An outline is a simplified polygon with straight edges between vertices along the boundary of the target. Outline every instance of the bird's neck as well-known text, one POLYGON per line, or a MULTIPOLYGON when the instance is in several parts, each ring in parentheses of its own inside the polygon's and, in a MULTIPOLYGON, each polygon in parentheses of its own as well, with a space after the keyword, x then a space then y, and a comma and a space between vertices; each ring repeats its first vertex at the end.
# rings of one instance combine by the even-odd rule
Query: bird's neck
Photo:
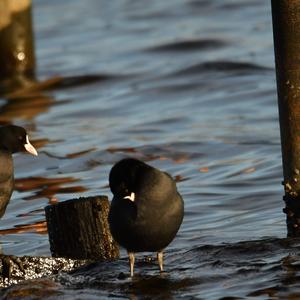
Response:
POLYGON ((12 176, 14 169, 13 165, 13 161, 12 154, 8 152, 4 151, 0 151, 0 179, 8 178, 12 176))

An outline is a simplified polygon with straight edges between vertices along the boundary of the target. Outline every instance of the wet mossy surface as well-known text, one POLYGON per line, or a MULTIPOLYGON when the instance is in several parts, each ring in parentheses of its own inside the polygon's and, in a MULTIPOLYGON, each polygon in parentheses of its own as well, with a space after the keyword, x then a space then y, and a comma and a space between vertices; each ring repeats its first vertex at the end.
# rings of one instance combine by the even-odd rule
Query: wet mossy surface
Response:
MULTIPOLYGON (((0 287, 4 287, 12 285, 20 282, 26 280, 30 280, 53 275, 57 274, 60 272, 64 271, 66 272, 71 271, 89 262, 88 260, 76 260, 64 258, 43 257, 25 256, 17 257, 23 266, 24 270, 24 274, 20 269, 17 264, 11 261, 12 271, 10 280, 2 278, 0 281, 0 287)), ((1 268, 2 271, 2 265, 1 268)))

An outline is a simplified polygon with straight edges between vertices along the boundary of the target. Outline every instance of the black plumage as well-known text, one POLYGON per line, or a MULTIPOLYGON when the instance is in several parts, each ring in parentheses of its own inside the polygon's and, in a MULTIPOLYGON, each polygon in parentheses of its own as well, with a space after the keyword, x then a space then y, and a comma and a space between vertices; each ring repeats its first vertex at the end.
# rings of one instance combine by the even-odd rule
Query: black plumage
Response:
POLYGON ((163 269, 163 249, 168 246, 175 236, 182 222, 184 213, 184 206, 182 198, 177 190, 175 180, 167 173, 159 170, 141 161, 132 158, 128 158, 120 161, 113 166, 109 176, 109 182, 111 190, 114 196, 111 205, 109 216, 109 221, 111 232, 115 240, 128 251, 130 262, 131 275, 133 275, 134 257, 134 252, 157 252, 158 260, 161 272, 163 269))
POLYGON ((9 125, 7 126, 0 127, 0 218, 4 214, 12 194, 14 186, 14 171, 12 154, 18 152, 26 151, 34 155, 38 155, 36 149, 30 144, 29 140, 28 135, 25 129, 21 127, 13 125, 9 125))

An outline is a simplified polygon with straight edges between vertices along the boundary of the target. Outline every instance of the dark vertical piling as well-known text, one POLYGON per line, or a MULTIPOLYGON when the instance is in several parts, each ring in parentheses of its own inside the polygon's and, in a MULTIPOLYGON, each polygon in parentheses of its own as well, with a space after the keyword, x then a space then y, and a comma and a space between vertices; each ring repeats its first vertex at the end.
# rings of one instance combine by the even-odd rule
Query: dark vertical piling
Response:
POLYGON ((119 247, 113 239, 110 232, 108 223, 109 203, 107 196, 97 196, 92 197, 73 199, 45 207, 51 254, 55 257, 63 257, 75 259, 108 260, 119 258, 119 247))
POLYGON ((283 181, 285 191, 284 200, 286 204, 284 211, 287 216, 287 224, 288 236, 300 236, 300 0, 271 0, 272 7, 273 29, 276 70, 278 99, 282 153, 284 183, 283 181))
POLYGON ((34 46, 31 12, 31 0, 0 0, 0 80, 22 77, 33 78, 34 76, 35 63, 34 46))

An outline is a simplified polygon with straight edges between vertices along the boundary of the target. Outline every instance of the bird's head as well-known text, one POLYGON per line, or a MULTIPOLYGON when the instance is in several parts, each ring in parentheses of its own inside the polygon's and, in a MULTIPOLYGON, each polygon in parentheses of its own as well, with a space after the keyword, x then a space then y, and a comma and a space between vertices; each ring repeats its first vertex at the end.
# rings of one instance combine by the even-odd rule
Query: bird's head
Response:
POLYGON ((124 199, 128 199, 134 202, 136 198, 136 193, 139 187, 140 173, 141 170, 146 167, 147 169, 147 165, 141 161, 131 158, 127 158, 120 161, 114 165, 110 172, 109 178, 109 182, 110 188, 113 194, 118 198, 124 199))
POLYGON ((6 126, 0 127, 0 150, 2 150, 11 153, 21 152, 26 151, 31 154, 36 156, 38 155, 37 151, 34 147, 29 141, 29 137, 25 129, 21 127, 13 125, 8 125, 6 126))

